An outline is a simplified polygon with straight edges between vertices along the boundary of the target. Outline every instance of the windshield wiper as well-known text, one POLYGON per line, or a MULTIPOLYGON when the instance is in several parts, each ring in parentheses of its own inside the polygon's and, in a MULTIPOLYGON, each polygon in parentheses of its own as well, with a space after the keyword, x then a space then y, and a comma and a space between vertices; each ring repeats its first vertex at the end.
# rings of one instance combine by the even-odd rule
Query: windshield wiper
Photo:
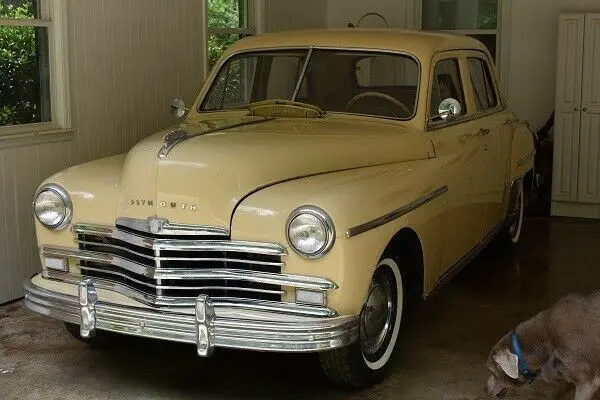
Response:
POLYGON ((312 56, 313 51, 313 47, 311 46, 308 51, 306 58, 300 73, 298 81, 297 80, 295 88, 291 101, 295 101, 297 97, 299 92, 310 61, 312 56))

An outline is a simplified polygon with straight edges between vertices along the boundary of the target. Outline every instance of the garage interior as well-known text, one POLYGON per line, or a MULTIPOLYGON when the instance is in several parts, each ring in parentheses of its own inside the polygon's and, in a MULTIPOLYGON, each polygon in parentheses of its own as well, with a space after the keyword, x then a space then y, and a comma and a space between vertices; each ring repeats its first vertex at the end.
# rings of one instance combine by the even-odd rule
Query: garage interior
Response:
MULTIPOLYGON (((395 398, 418 399, 484 399, 487 354, 498 339, 516 325, 570 293, 588 293, 598 288, 600 260, 600 153, 600 133, 597 115, 574 128, 574 118, 582 118, 581 101, 600 103, 600 90, 595 77, 600 75, 599 63, 586 63, 582 55, 588 42, 600 43, 600 24, 598 0, 548 0, 540 3, 512 0, 337 0, 174 0, 0 0, 3 11, 21 7, 33 12, 33 17, 0 14, 0 33, 17 28, 37 31, 36 72, 45 78, 35 100, 38 107, 34 120, 16 122, 0 114, 0 157, 0 390, 4 399, 291 398, 366 399, 395 398), (495 59, 500 86, 509 108, 537 134, 536 173, 526 186, 530 198, 519 248, 508 250, 494 243, 403 321, 404 332, 390 372, 384 382, 361 392, 343 392, 330 387, 321 375, 314 356, 253 353, 218 349, 219 357, 199 359, 189 346, 114 335, 109 344, 91 348, 68 336, 61 322, 37 316, 22 306, 23 282, 41 269, 30 204, 40 183, 47 177, 70 166, 128 151, 139 140, 174 123, 167 104, 178 95, 191 105, 210 68, 226 45, 246 36, 295 29, 342 28, 400 28, 429 31, 446 31, 473 36, 482 41, 495 59), (223 23, 221 15, 235 16, 230 24, 223 23), (572 94, 583 87, 580 99, 572 94)), ((552 387, 536 381, 508 397, 516 399, 570 399, 574 390, 564 386, 552 387)), ((0 88, 10 87, 0 75, 0 88)), ((0 50, 10 45, 0 40, 0 50)))

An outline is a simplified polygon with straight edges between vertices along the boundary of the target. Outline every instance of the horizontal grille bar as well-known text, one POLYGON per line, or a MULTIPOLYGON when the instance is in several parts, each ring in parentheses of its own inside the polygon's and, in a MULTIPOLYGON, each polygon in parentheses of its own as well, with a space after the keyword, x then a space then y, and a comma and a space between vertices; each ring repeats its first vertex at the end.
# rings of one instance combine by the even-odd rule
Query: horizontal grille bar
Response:
POLYGON ((115 271, 87 266, 79 266, 87 271, 108 275, 115 275, 140 285, 146 286, 153 289, 176 290, 196 290, 200 291, 207 290, 225 290, 249 292, 270 294, 285 295, 285 291, 281 290, 269 290, 252 288, 248 288, 232 286, 185 286, 163 285, 157 285, 139 280, 134 278, 129 275, 115 271))
POLYGON ((229 237, 229 229, 222 227, 203 225, 194 225, 170 223, 166 220, 154 219, 140 220, 129 218, 125 218, 121 217, 116 219, 116 225, 125 227, 133 230, 150 234, 163 235, 167 236, 171 235, 198 236, 220 236, 229 237))
POLYGON ((199 240, 177 239, 150 238, 137 235, 114 227, 77 224, 73 228, 75 233, 82 235, 93 235, 109 237, 118 240, 143 248, 151 250, 194 251, 219 252, 232 252, 247 253, 283 257, 287 255, 286 248, 278 244, 241 241, 219 240, 199 240))
POLYGON ((130 272, 151 278, 158 279, 189 280, 233 280, 269 284, 300 288, 309 290, 324 291, 336 289, 337 285, 326 278, 287 274, 283 274, 246 270, 221 268, 217 269, 201 269, 157 268, 143 265, 116 255, 90 251, 65 248, 42 246, 41 251, 43 256, 54 257, 72 258, 82 261, 88 261, 117 266, 130 272))
MULTIPOLYGON (((338 315, 336 311, 324 306, 305 305, 293 303, 252 299, 222 297, 217 299, 212 299, 216 306, 231 309, 231 310, 238 309, 241 311, 249 311, 277 313, 287 316, 326 317, 333 317, 338 315)), ((121 284, 98 278, 93 278, 94 284, 97 288, 117 292, 146 304, 150 305, 170 307, 190 307, 192 310, 196 302, 196 297, 191 298, 163 296, 144 293, 121 284)), ((55 271, 46 270, 41 274, 46 278, 53 279, 77 285, 81 280, 81 276, 73 275, 55 271)))

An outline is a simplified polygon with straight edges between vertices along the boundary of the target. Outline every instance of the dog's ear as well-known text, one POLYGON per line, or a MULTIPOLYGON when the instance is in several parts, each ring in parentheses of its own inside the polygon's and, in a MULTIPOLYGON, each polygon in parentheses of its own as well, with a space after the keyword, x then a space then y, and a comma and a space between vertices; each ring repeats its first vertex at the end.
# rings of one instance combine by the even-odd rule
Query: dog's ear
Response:
POLYGON ((494 356, 494 360, 506 374, 508 376, 513 379, 518 379, 519 373, 518 361, 518 357, 506 348, 498 352, 494 356))

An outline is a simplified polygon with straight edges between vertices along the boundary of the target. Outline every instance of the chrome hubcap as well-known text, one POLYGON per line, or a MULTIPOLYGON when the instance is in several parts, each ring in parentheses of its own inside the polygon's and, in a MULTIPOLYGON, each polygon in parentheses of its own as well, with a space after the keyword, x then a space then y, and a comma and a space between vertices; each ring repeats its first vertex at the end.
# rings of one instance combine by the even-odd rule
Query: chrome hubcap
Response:
POLYGON ((365 355, 372 355, 378 352, 381 348, 393 327, 392 321, 393 313, 393 293, 391 283, 386 274, 379 274, 373 280, 368 298, 361 314, 360 327, 361 346, 365 355))

